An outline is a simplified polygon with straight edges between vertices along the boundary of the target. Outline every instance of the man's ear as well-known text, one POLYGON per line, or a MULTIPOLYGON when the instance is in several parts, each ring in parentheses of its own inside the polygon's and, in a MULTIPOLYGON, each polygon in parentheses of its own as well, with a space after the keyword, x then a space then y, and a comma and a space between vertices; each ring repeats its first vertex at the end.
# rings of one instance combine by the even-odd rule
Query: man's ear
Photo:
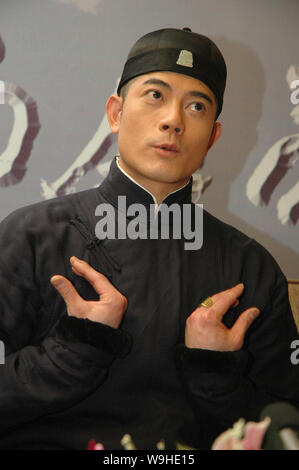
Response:
POLYGON ((208 145, 206 151, 206 152, 199 168, 199 169, 203 167, 205 159, 207 155, 209 150, 219 138, 221 136, 222 130, 222 126, 220 122, 214 122, 213 128, 211 134, 208 145))
POLYGON ((112 133, 118 134, 120 125, 121 120, 122 108, 123 101, 122 98, 117 95, 111 95, 106 104, 106 111, 108 120, 112 133))
POLYGON ((208 151, 220 137, 222 132, 222 126, 220 122, 215 122, 213 128, 208 145, 207 150, 208 151))

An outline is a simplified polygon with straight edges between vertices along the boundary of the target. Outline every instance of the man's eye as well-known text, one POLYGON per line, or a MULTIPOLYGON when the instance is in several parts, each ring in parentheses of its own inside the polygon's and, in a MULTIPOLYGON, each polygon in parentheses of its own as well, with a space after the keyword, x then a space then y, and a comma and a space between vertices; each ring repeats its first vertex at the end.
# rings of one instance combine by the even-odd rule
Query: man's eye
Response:
POLYGON ((192 103, 191 108, 192 106, 192 109, 198 112, 200 111, 204 111, 206 109, 203 103, 198 102, 196 103, 192 103))
POLYGON ((155 90, 151 90, 149 93, 154 100, 156 100, 160 99, 162 95, 161 94, 159 91, 155 90))

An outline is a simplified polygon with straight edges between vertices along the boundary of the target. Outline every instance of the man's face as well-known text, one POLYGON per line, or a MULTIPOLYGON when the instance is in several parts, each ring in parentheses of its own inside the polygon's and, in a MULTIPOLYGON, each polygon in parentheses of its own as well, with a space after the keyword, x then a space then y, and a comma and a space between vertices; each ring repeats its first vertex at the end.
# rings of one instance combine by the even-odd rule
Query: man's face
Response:
POLYGON ((163 184, 173 190, 183 185, 197 169, 201 167, 208 150, 220 135, 221 127, 219 123, 214 123, 217 106, 214 95, 208 87, 200 81, 188 76, 171 72, 155 72, 142 75, 133 81, 129 88, 124 104, 120 97, 114 97, 113 111, 109 110, 108 99, 107 106, 107 113, 111 128, 114 133, 118 133, 118 144, 121 167, 138 182, 145 187, 149 188, 154 184, 163 184))

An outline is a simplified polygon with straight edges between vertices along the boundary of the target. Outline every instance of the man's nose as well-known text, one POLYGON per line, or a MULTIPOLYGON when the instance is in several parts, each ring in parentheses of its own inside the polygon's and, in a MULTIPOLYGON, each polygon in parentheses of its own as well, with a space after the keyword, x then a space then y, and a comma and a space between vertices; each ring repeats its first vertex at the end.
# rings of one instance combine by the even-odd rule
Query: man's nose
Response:
POLYGON ((181 111, 178 106, 172 106, 172 108, 168 108, 165 113, 165 116, 161 119, 159 127, 162 132, 173 132, 179 135, 183 133, 184 131, 184 125, 183 118, 181 112, 181 111))

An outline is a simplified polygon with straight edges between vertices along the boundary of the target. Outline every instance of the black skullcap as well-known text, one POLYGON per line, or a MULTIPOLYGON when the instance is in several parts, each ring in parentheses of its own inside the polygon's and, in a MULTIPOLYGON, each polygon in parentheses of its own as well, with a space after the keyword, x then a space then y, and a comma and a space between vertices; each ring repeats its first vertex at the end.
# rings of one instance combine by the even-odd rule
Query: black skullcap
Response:
POLYGON ((130 51, 118 86, 117 92, 118 96, 123 85, 131 79, 140 75, 156 71, 168 71, 180 73, 201 80, 214 94, 217 101, 218 108, 216 117, 218 117, 222 109, 223 99, 227 73, 225 61, 220 51, 213 41, 207 37, 193 32, 188 28, 178 29, 168 28, 151 32, 143 36, 135 43, 130 51))

